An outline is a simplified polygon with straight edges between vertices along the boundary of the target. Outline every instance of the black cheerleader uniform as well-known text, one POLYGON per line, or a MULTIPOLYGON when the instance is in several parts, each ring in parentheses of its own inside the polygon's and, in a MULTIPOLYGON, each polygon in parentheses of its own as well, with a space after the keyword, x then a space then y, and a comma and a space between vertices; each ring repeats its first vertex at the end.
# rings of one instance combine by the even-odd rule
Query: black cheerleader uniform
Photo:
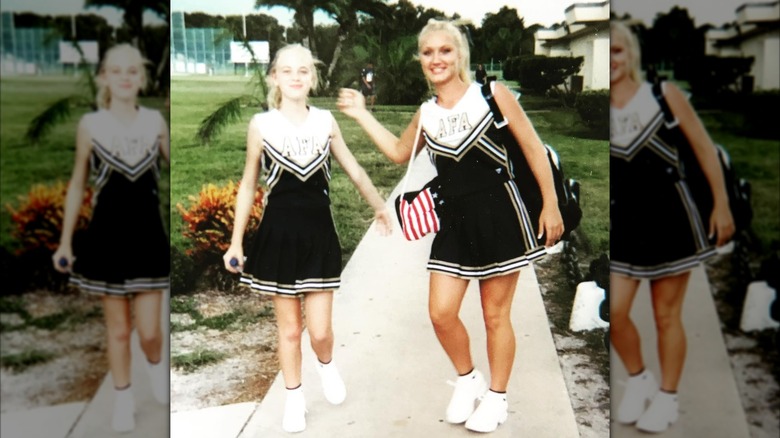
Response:
POLYGON ((536 232, 513 178, 513 169, 492 114, 478 84, 472 84, 458 103, 451 109, 442 108, 436 102, 435 97, 421 106, 422 131, 431 159, 437 170, 441 183, 440 200, 436 210, 440 212, 441 228, 433 240, 427 270, 466 279, 483 279, 515 272, 546 253, 544 246, 537 241, 536 232))
POLYGON ((687 183, 683 177, 684 171, 680 164, 678 148, 689 147, 678 126, 665 122, 663 112, 648 83, 643 83, 636 94, 623 109, 611 107, 610 182, 610 242, 612 272, 635 278, 656 279, 688 271, 716 253, 709 239, 704 224, 709 218, 701 217, 687 183))
POLYGON ((248 249, 240 282, 255 291, 266 294, 284 296, 299 296, 307 292, 332 290, 340 287, 341 249, 331 212, 329 195, 331 134, 334 121, 332 113, 310 106, 307 118, 301 126, 296 126, 276 109, 254 116, 263 140, 262 166, 267 186, 263 216, 258 230, 248 249))
POLYGON ((75 258, 69 282, 84 291, 98 295, 127 296, 139 292, 159 290, 169 287, 170 253, 169 241, 161 215, 158 191, 160 143, 159 135, 164 125, 164 119, 158 111, 140 107, 136 117, 130 125, 122 124, 106 108, 84 116, 91 137, 92 149, 90 160, 91 175, 94 188, 92 217, 82 239, 73 242, 75 258))

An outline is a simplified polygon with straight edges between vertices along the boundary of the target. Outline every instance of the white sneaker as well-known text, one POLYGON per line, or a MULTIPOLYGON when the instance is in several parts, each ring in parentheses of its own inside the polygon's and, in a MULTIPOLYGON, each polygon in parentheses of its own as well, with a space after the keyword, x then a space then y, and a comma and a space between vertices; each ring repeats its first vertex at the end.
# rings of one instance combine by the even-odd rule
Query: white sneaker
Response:
POLYGON ((165 361, 161 359, 157 364, 152 364, 146 361, 146 368, 150 379, 150 383, 154 397, 159 404, 169 404, 170 396, 170 368, 167 366, 165 361))
POLYGON ((467 375, 458 377, 457 381, 454 383, 455 389, 446 411, 446 422, 456 424, 464 423, 470 417, 474 410, 476 400, 484 395, 487 390, 487 384, 481 372, 475 369, 467 375))
POLYGON ((662 391, 658 391, 647 410, 641 416, 636 424, 636 428, 644 432, 658 433, 663 432, 678 419, 679 404, 676 394, 672 394, 662 391))
POLYGON ((333 360, 327 364, 322 364, 319 360, 315 360, 317 372, 320 376, 325 397, 330 404, 339 405, 344 401, 346 396, 346 390, 344 382, 333 360))
POLYGON ((624 424, 632 424, 636 422, 645 410, 646 402, 651 400, 658 391, 659 387, 651 371, 645 370, 638 375, 628 378, 625 392, 617 411, 616 422, 624 424))
POLYGON ((298 388, 286 391, 287 395, 282 423, 283 430, 290 433, 300 432, 306 429, 306 423, 305 416, 306 412, 305 401, 303 391, 301 385, 298 388))
POLYGON ((468 419, 465 424, 466 429, 477 432, 492 432, 496 430, 498 426, 506 421, 508 416, 508 406, 506 394, 501 394, 488 390, 478 407, 468 419))
POLYGON ((132 431, 135 427, 135 421, 134 417, 135 411, 135 406, 134 395, 131 387, 129 387, 124 389, 115 391, 114 409, 112 419, 112 428, 117 432, 123 433, 132 431))

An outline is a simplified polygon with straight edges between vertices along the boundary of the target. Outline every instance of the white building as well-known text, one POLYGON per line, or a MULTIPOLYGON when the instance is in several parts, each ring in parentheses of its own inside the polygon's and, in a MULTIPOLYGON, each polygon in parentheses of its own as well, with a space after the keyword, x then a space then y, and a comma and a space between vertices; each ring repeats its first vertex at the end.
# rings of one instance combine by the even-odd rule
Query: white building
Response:
POLYGON ((754 60, 750 74, 754 80, 754 90, 780 89, 780 1, 767 2, 745 3, 736 9, 736 20, 727 27, 709 30, 706 35, 706 54, 721 57, 753 57, 754 60))
MULTIPOLYGON (((565 21, 550 28, 539 29, 534 35, 535 39, 535 54, 540 55, 563 57, 584 57, 584 62, 578 74, 582 79, 582 90, 609 89, 609 1, 577 1, 565 9, 565 21)), ((572 78, 571 85, 575 88, 579 88, 576 83, 579 79, 572 78)))

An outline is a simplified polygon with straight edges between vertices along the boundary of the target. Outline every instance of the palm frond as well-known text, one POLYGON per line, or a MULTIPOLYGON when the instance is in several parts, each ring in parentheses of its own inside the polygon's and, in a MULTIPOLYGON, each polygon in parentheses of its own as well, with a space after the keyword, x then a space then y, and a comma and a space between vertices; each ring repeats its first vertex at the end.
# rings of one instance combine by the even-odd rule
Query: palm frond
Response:
POLYGON ((25 137, 28 140, 33 143, 38 143, 53 127, 69 118, 71 114, 71 110, 76 98, 75 96, 69 96, 56 101, 37 116, 29 123, 25 137))
POLYGON ((238 120, 241 114, 241 102, 244 97, 237 97, 224 102, 219 108, 201 121, 196 137, 203 144, 207 144, 223 130, 228 125, 238 120))

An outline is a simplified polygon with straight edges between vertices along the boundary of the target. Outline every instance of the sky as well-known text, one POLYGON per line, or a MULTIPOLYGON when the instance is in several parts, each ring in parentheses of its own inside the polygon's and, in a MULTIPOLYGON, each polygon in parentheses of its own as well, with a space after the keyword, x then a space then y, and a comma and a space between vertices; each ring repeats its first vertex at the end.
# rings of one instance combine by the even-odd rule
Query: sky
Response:
MULTIPOLYGON (((495 13, 504 5, 517 9, 526 26, 537 23, 547 26, 563 21, 565 8, 580 0, 411 0, 412 4, 435 8, 449 14, 457 12, 463 17, 471 20, 476 25, 480 25, 486 13, 495 13)), ((748 0, 611 0, 611 8, 618 16, 626 12, 650 25, 657 12, 667 12, 675 5, 687 8, 697 26, 707 23, 718 25, 735 20, 735 9, 748 0)), ((224 15, 258 13, 254 6, 256 0, 171 0, 171 10, 192 12, 196 11, 224 15)), ((27 11, 53 15, 84 12, 83 0, 3 0, 0 9, 20 12, 27 11)), ((258 10, 277 18, 282 26, 288 26, 292 23, 293 13, 285 8, 275 7, 258 10)), ((92 8, 86 11, 102 15, 115 27, 121 23, 121 13, 118 9, 104 7, 97 9, 92 8)), ((157 23, 161 21, 153 14, 147 13, 144 18, 147 23, 157 23)), ((330 19, 324 14, 318 14, 314 19, 319 23, 327 23, 330 19)))
MULTIPOLYGON (((411 0, 412 4, 438 9, 448 14, 452 14, 457 11, 463 18, 468 18, 476 25, 480 25, 485 14, 498 12, 502 6, 506 5, 515 8, 525 19, 525 26, 537 23, 548 25, 563 21, 565 8, 572 4, 576 0, 462 0, 458 1, 448 0, 411 0)), ((255 0, 236 0, 224 1, 198 0, 171 0, 171 10, 190 12, 198 11, 213 14, 227 15, 259 12, 254 8, 255 0)), ((280 24, 287 27, 292 23, 293 13, 282 7, 263 8, 259 11, 276 17, 280 24)), ((314 17, 317 23, 325 23, 328 19, 325 14, 320 14, 314 17)))
MULTIPOLYGON (((115 8, 110 7, 94 8, 84 9, 84 0, 2 0, 0 6, 0 10, 4 11, 25 12, 32 12, 44 15, 62 15, 84 13, 92 13, 103 16, 112 26, 116 27, 120 26, 123 20, 121 11, 115 8)), ((159 24, 163 22, 156 14, 149 12, 144 14, 144 24, 159 24)))
POLYGON ((652 25, 653 20, 658 12, 666 13, 675 5, 688 9, 690 17, 694 18, 694 23, 697 27, 708 23, 717 26, 736 20, 736 9, 741 5, 748 2, 747 0, 633 0, 611 0, 611 11, 620 17, 627 12, 634 18, 641 19, 648 26, 652 25))

